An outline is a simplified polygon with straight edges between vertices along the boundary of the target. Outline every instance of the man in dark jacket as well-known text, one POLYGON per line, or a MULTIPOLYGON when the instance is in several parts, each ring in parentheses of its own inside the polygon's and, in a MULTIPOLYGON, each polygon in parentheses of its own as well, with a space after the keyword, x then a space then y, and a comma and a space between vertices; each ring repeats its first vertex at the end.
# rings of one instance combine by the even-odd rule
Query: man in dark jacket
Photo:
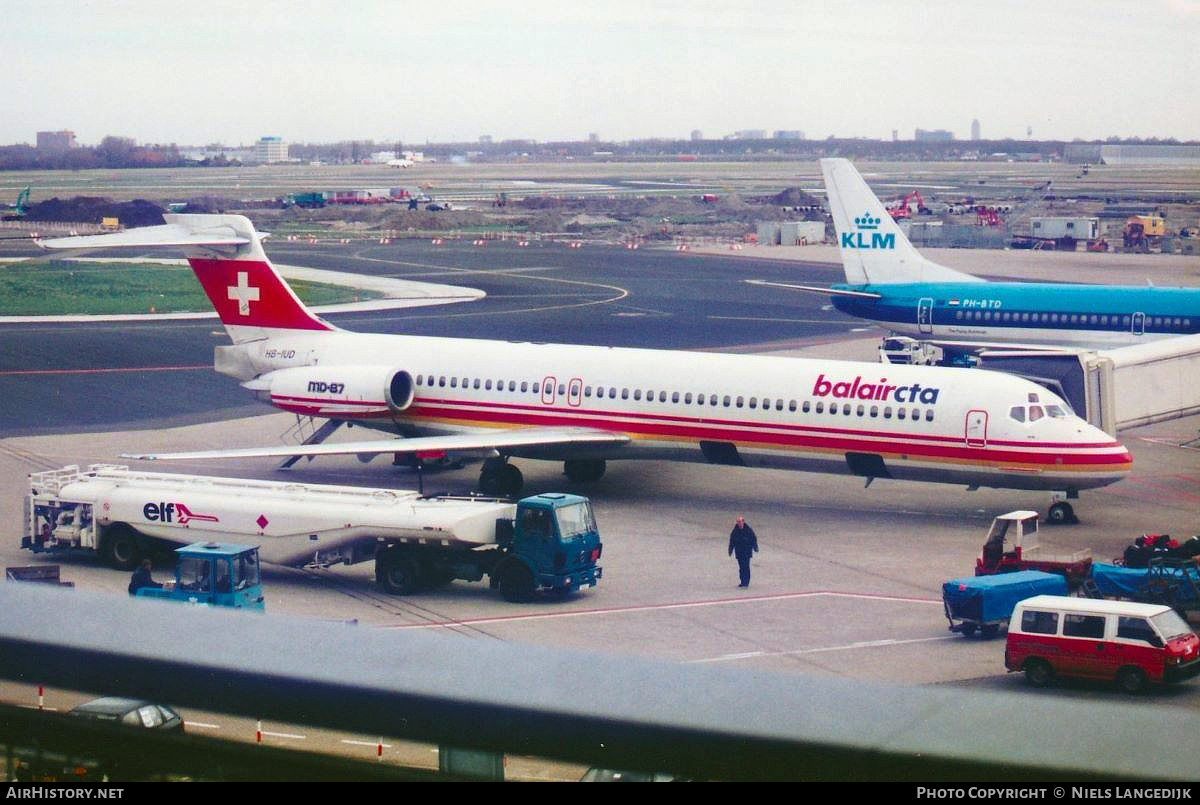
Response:
POLYGON ((163 584, 155 582, 152 578, 151 571, 152 565, 150 559, 144 559, 138 567, 133 572, 128 588, 129 595, 133 596, 136 595, 137 590, 145 587, 162 588, 163 584))
POLYGON ((738 562, 740 578, 739 587, 745 588, 749 586, 751 573, 750 568, 751 555, 759 550, 755 533, 746 523, 743 517, 738 517, 734 528, 730 534, 728 550, 729 555, 735 555, 738 562))

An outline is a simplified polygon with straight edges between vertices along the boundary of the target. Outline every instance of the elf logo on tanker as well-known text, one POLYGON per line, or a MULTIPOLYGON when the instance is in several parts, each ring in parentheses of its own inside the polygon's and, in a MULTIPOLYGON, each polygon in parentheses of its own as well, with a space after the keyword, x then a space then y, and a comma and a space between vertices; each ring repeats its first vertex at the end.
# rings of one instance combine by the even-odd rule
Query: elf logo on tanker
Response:
POLYGON ((210 522, 219 522, 219 518, 215 515, 193 514, 185 504, 170 502, 148 502, 143 507, 143 516, 149 522, 176 523, 186 527, 191 521, 210 522))
POLYGON ((889 233, 885 234, 878 231, 882 219, 873 216, 868 212, 852 220, 856 231, 840 233, 840 244, 842 248, 853 249, 895 249, 895 233, 889 233))
POLYGON ((862 376, 856 376, 852 381, 827 379, 823 373, 818 376, 812 391, 814 397, 823 398, 889 401, 908 404, 917 403, 933 405, 937 402, 940 390, 915 383, 908 385, 889 384, 886 378, 881 378, 876 382, 863 382, 862 376))

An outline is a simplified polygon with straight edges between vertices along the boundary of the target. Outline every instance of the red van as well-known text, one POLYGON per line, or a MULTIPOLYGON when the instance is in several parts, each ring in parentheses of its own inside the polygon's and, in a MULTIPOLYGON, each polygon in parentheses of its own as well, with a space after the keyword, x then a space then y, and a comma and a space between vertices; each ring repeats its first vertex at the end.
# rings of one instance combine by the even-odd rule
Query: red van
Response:
POLYGON ((1140 691, 1150 684, 1172 683, 1200 674, 1200 639, 1177 613, 1168 606, 1120 601, 1041 595, 1019 602, 1015 607, 1009 627, 1004 663, 1009 671, 1023 671, 1029 684, 1040 687, 1049 684, 1056 676, 1113 679, 1122 690, 1132 693, 1140 691))

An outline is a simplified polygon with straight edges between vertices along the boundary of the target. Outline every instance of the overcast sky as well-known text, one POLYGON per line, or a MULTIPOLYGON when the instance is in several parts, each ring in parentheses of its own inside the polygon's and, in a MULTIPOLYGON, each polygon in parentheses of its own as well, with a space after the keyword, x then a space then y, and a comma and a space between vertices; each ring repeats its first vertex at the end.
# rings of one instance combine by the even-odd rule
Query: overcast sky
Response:
POLYGON ((568 0, 491 2, 352 0, 333 2, 219 0, 95 2, 0 0, 0 144, 34 141, 38 130, 72 129, 81 144, 94 144, 109 133, 148 142, 248 144, 267 134, 298 143, 366 139, 412 143, 497 139, 581 140, 593 131, 603 139, 686 138, 694 128, 713 139, 741 129, 799 129, 809 136, 913 137, 914 128, 948 129, 963 140, 978 117, 984 138, 1024 137, 1028 126, 1036 139, 1104 138, 1112 135, 1200 139, 1200 0, 992 2, 877 0, 830 2, 601 0, 588 8, 568 0))

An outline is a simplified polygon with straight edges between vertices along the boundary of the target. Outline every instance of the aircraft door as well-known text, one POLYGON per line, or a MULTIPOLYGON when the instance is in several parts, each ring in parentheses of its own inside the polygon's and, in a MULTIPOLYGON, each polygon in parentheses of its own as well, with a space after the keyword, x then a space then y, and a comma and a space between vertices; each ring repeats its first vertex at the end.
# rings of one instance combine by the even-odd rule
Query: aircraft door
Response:
POLYGON ((1132 316, 1132 334, 1140 336, 1144 334, 1145 318, 1145 314, 1142 312, 1135 312, 1132 316))
POLYGON ((568 405, 576 407, 580 406, 582 401, 582 389, 583 383, 581 378, 576 377, 571 379, 568 386, 567 395, 567 399, 568 405))
POLYGON ((548 376, 543 379, 542 386, 541 400, 544 405, 553 405, 555 401, 555 394, 556 378, 553 376, 548 376))
POLYGON ((927 297, 919 299, 917 313, 917 321, 919 332, 923 334, 932 334, 932 315, 933 299, 927 297))
POLYGON ((966 413, 965 430, 965 440, 968 447, 985 447, 987 442, 987 427, 988 415, 986 411, 978 409, 972 409, 966 413))

